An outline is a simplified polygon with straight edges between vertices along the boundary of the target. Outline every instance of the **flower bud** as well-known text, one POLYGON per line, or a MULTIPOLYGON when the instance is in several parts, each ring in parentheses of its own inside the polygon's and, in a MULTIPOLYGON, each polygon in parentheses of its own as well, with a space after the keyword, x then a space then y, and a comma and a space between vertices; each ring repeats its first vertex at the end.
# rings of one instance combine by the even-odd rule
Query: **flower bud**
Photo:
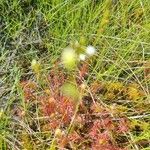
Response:
POLYGON ((62 132, 59 128, 55 130, 55 135, 56 137, 60 137, 62 134, 62 132))
POLYGON ((36 74, 40 72, 41 67, 39 63, 40 62, 38 62, 34 59, 33 58, 31 65, 32 70, 36 73, 36 74))
POLYGON ((76 54, 74 50, 74 49, 67 47, 69 48, 65 48, 62 54, 62 62, 65 68, 68 68, 66 69, 71 70, 75 68, 76 66, 76 60, 77 62, 76 54))

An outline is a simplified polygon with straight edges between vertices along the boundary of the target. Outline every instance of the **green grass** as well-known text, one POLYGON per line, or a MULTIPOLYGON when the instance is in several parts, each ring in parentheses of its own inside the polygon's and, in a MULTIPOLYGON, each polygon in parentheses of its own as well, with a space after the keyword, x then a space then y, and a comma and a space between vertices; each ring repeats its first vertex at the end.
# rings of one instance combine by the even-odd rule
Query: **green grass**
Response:
MULTIPOLYGON (((40 60, 43 66, 43 70, 46 72, 52 67, 54 63, 60 56, 63 49, 72 41, 79 40, 84 37, 88 46, 90 44, 95 46, 97 50, 97 54, 91 63, 90 72, 87 81, 88 84, 94 80, 101 81, 121 81, 125 83, 136 82, 143 90, 147 97, 147 101, 150 102, 150 79, 145 79, 144 76, 145 63, 150 61, 150 1, 148 0, 99 0, 19 0, 0 0, 0 23, 1 21, 0 28, 0 108, 5 113, 0 116, 0 145, 1 149, 17 149, 17 146, 23 144, 18 141, 16 134, 20 132, 19 128, 17 133, 11 128, 20 123, 12 115, 12 110, 20 104, 24 105, 20 90, 18 89, 18 85, 21 80, 34 79, 34 78, 31 68, 31 61, 34 59, 40 60)), ((28 119, 20 125, 30 132, 30 129, 28 125, 30 121, 28 119)), ((150 140, 149 136, 146 134, 141 136, 146 138, 150 140)), ((37 138, 42 139, 41 135, 37 135, 37 138)), ((136 141, 139 137, 133 136, 136 141)), ((136 146, 136 149, 143 149, 137 146, 136 146)))

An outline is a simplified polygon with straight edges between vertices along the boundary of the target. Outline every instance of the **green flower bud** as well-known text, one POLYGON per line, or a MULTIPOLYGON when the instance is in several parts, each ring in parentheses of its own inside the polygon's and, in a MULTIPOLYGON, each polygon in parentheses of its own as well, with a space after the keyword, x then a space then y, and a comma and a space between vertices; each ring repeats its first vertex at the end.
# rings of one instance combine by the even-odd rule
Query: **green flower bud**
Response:
POLYGON ((71 98, 75 100, 79 100, 80 94, 78 89, 76 85, 72 83, 65 83, 62 87, 62 93, 66 96, 71 98))
POLYGON ((34 59, 33 58, 31 65, 32 70, 37 74, 40 72, 41 68, 40 63, 38 62, 34 59))
POLYGON ((77 59, 77 57, 75 52, 74 49, 67 47, 69 48, 65 48, 62 54, 62 62, 65 68, 68 68, 66 69, 71 70, 75 68, 77 64, 76 65, 77 59))

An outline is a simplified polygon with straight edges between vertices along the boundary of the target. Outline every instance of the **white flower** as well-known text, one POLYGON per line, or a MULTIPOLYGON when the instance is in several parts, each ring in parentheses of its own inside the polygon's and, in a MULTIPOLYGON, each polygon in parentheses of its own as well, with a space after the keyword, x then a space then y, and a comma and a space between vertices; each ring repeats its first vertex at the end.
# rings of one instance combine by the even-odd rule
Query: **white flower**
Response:
POLYGON ((94 55, 96 51, 95 47, 94 47, 90 45, 86 48, 86 54, 90 56, 94 55))
POLYGON ((82 54, 79 54, 79 59, 83 61, 86 59, 86 55, 82 54))

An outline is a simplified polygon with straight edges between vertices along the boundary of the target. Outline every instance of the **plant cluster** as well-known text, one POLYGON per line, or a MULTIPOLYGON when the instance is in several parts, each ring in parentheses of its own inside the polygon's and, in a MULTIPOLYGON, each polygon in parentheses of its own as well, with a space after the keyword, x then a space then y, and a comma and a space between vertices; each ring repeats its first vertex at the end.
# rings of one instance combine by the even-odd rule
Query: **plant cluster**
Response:
MULTIPOLYGON (((48 149, 52 150, 57 149, 87 149, 98 150, 102 149, 107 150, 123 150, 136 149, 137 145, 145 148, 149 146, 148 138, 141 135, 145 132, 150 132, 149 119, 146 113, 148 112, 149 108, 145 91, 143 91, 137 83, 124 83, 120 81, 116 82, 110 81, 94 81, 86 84, 86 80, 89 69, 89 57, 87 61, 82 59, 80 51, 83 51, 85 47, 81 47, 78 42, 76 45, 72 45, 64 50, 61 61, 57 62, 47 75, 43 75, 40 68, 41 68, 40 64, 34 60, 32 64, 32 68, 36 76, 37 81, 25 81, 21 82, 21 87, 23 91, 24 103, 26 109, 26 113, 20 106, 20 110, 17 114, 21 120, 29 120, 29 125, 35 134, 40 133, 42 139, 39 140, 34 134, 24 133, 20 135, 22 137, 23 148, 30 149, 36 149, 44 146, 44 149, 48 149), (132 137, 138 135, 142 137, 133 142, 132 137), (142 114, 145 114, 145 119, 137 121, 136 116, 138 120, 142 114), (65 56, 69 52, 70 59, 66 56, 65 56), (43 144, 42 140, 47 141, 43 144), (26 148, 27 146, 31 148, 26 148)), ((95 51, 94 47, 90 46, 91 54, 93 55, 95 51)), ((84 53, 84 57, 87 57, 84 53)))

